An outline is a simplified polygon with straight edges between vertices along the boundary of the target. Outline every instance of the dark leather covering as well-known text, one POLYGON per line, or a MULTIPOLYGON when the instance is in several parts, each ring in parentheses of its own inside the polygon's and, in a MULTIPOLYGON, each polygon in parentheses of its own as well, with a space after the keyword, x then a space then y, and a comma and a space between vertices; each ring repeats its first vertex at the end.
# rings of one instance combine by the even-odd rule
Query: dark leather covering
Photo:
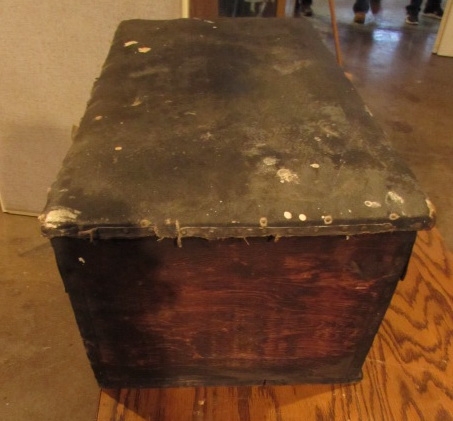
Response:
POLYGON ((155 236, 180 238, 192 236, 206 238, 338 234, 425 229, 433 224, 433 211, 410 171, 395 154, 384 134, 311 25, 303 19, 225 19, 213 21, 193 20, 157 21, 133 20, 120 23, 101 74, 94 86, 87 109, 61 171, 50 192, 47 206, 41 218, 43 233, 49 236, 97 236, 103 238, 155 236))

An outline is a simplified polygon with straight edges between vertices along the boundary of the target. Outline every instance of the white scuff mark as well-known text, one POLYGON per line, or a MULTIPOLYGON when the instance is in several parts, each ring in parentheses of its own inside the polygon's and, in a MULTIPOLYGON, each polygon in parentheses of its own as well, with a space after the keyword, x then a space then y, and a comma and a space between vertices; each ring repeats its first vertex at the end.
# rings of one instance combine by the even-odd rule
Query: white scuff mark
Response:
POLYGON ((314 139, 318 142, 322 141, 321 140, 321 137, 317 136, 316 135, 314 139))
POLYGON ((299 178, 297 174, 290 170, 285 168, 282 168, 277 171, 276 176, 280 178, 280 182, 283 183, 287 182, 290 183, 290 182, 299 183, 299 178))
POLYGON ((217 26, 213 26, 212 28, 215 29, 217 29, 217 26))
POLYGON ((99 121, 103 119, 103 116, 101 115, 99 115, 95 117, 94 118, 95 121, 99 121))
POLYGON ((344 72, 345 77, 352 82, 353 80, 353 75, 349 72, 344 72))
POLYGON ((214 22, 210 20, 202 20, 207 23, 214 24, 214 22))
POLYGON ((311 166, 310 167, 317 169, 321 167, 320 166, 318 163, 313 163, 309 165, 311 166))
POLYGON ((295 60, 295 61, 284 63, 277 64, 273 66, 274 71, 275 70, 282 75, 288 75, 293 73, 299 70, 307 67, 311 65, 313 61, 309 60, 295 60))
POLYGON ((209 132, 207 132, 202 135, 201 135, 200 139, 203 141, 210 141, 214 137, 212 133, 208 131, 209 132))
POLYGON ((292 215, 291 212, 287 211, 285 211, 284 214, 285 219, 292 219, 292 215))
POLYGON ((429 212, 429 216, 430 218, 434 218, 436 214, 436 210, 434 204, 427 198, 425 201, 427 205, 429 212))
POLYGON ((145 77, 158 74, 167 73, 171 70, 169 68, 163 65, 160 65, 156 64, 152 66, 146 66, 146 67, 139 70, 130 72, 128 75, 131 78, 135 78, 133 79, 145 77))
POLYGON ((365 105, 365 110, 372 118, 373 116, 373 115, 371 111, 368 107, 368 106, 365 105))
POLYGON ((272 166, 277 164, 278 160, 276 157, 266 157, 263 159, 263 163, 267 166, 272 166))
POLYGON ((185 115, 189 115, 196 116, 197 114, 196 112, 188 111, 183 114, 185 115))
POLYGON ((393 191, 389 191, 386 196, 386 203, 394 202, 402 205, 405 201, 404 200, 400 195, 393 191))
POLYGON ((323 215, 322 218, 325 224, 328 225, 332 224, 333 220, 333 219, 331 215, 323 215))
POLYGON ((137 97, 132 104, 130 104, 131 107, 135 107, 141 105, 143 102, 143 100, 137 97))
POLYGON ((182 233, 180 228, 180 224, 178 220, 175 220, 175 227, 177 235, 177 246, 180 248, 182 248, 182 233))
POLYGON ((139 43, 137 42, 139 41, 131 40, 129 41, 128 41, 123 44, 125 46, 123 47, 128 47, 139 43))
POLYGON ((78 261, 84 265, 86 262, 84 258, 83 257, 79 257, 78 260, 78 261))
POLYGON ((368 200, 364 202, 365 206, 372 208, 380 208, 382 206, 381 203, 374 201, 370 201, 368 200))
POLYGON ((399 219, 400 217, 400 215, 394 212, 392 213, 390 213, 389 218, 389 219, 393 221, 399 219))
POLYGON ((39 219, 43 224, 45 228, 58 228, 64 225, 73 224, 81 213, 80 211, 68 208, 61 207, 61 208, 54 209, 50 211, 46 214, 40 216, 39 219))
POLYGON ((139 53, 148 53, 148 52, 152 50, 150 49, 152 48, 148 47, 144 46, 146 47, 140 47, 137 49, 139 53))
POLYGON ((66 188, 62 189, 59 190, 60 193, 67 192, 68 192, 68 189, 66 188))
POLYGON ((307 216, 305 214, 301 213, 300 215, 299 213, 299 218, 301 221, 305 221, 307 220, 307 216))
POLYGON ((113 149, 115 149, 115 151, 121 151, 123 149, 122 146, 117 146, 113 149))
POLYGON ((322 131, 326 134, 327 137, 334 136, 332 137, 340 138, 341 134, 327 123, 323 121, 320 122, 320 127, 322 131))

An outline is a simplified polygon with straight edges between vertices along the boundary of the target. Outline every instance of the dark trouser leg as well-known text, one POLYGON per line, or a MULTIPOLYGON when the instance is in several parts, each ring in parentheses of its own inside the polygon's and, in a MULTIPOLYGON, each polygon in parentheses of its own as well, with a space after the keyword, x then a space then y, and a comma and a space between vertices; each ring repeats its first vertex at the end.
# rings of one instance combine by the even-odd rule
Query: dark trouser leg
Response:
POLYGON ((297 17, 297 15, 312 16, 313 13, 311 8, 312 2, 312 0, 297 0, 296 2, 295 13, 297 17))
POLYGON ((358 12, 362 12, 367 13, 370 7, 370 5, 369 0, 356 0, 353 6, 353 9, 354 13, 358 12))
POLYGON ((441 0, 428 0, 425 5, 424 11, 427 12, 433 12, 438 10, 441 9, 441 0))
POLYGON ((417 15, 419 14, 422 1, 422 0, 411 0, 411 2, 406 8, 407 13, 411 15, 417 15))

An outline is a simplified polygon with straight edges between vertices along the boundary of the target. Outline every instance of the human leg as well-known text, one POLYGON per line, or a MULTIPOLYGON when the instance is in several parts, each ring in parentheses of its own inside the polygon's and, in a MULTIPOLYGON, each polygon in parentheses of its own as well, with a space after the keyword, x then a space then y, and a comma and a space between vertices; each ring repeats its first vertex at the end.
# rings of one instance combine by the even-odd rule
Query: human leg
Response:
POLYGON ((312 3, 312 0, 302 0, 302 12, 304 15, 305 16, 311 16, 313 15, 313 11, 311 7, 312 3))
POLYGON ((311 7, 312 3, 312 0, 297 0, 296 3, 296 15, 311 16, 313 15, 313 11, 311 7))
POLYGON ((419 21, 418 22, 418 17, 420 10, 422 0, 411 0, 409 5, 406 6, 407 15, 406 18, 406 23, 409 24, 414 25, 418 25, 419 21))
POLYGON ((376 14, 380 12, 381 8, 381 1, 379 0, 370 0, 370 4, 371 12, 374 14, 376 14))
POLYGON ((353 9, 354 13, 358 12, 362 12, 366 13, 368 12, 370 7, 370 3, 369 0, 356 0, 353 6, 353 9))
POLYGON ((432 17, 437 19, 441 19, 443 15, 443 10, 441 6, 441 0, 428 0, 425 5, 425 7, 423 11, 423 15, 425 16, 432 17))
POLYGON ((356 0, 353 6, 354 16, 354 22, 361 24, 363 24, 365 21, 366 14, 369 10, 370 6, 370 1, 368 0, 356 0))

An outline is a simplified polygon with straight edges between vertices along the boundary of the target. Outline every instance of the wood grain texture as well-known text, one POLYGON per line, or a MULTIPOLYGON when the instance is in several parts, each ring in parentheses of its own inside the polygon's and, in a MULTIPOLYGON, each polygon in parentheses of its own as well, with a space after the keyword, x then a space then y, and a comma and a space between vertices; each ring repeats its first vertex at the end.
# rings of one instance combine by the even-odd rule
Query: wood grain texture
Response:
POLYGON ((191 0, 190 2, 189 13, 191 18, 199 18, 204 19, 215 18, 219 16, 218 9, 218 0, 208 0, 210 1, 202 0, 191 0))
POLYGON ((437 230, 419 233, 405 282, 400 282, 364 366, 364 378, 360 383, 349 385, 316 385, 196 388, 102 390, 97 421, 187 421, 241 421, 358 420, 395 421, 406 420, 453 421, 453 375, 452 352, 453 312, 452 256, 445 250, 437 230))
POLYGON ((348 382, 360 380, 362 365, 397 284, 405 270, 415 237, 413 231, 352 236, 289 237, 275 241, 266 237, 209 241, 201 239, 185 239, 183 247, 178 249, 172 240, 157 241, 153 238, 118 241, 90 241, 62 238, 53 240, 57 258, 92 365, 100 385, 104 387, 137 387, 222 386, 348 382))

